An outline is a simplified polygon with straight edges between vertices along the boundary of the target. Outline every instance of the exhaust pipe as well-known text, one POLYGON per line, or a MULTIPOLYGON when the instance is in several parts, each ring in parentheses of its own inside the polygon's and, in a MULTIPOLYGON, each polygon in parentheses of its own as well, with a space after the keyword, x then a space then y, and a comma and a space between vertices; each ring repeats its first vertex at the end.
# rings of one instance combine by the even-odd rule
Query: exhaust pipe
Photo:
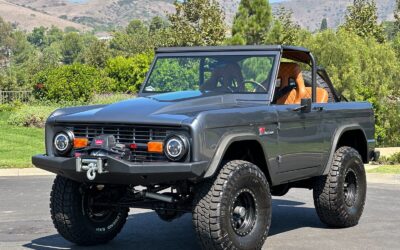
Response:
POLYGON ((175 201, 174 197, 169 196, 161 194, 148 192, 144 191, 143 194, 144 197, 153 199, 169 203, 174 203, 175 201))

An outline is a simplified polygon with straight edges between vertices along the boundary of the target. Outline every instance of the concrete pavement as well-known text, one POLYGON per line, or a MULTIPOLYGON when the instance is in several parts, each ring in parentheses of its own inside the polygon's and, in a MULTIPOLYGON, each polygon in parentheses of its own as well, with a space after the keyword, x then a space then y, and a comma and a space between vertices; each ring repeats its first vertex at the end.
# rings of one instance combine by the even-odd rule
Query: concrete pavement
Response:
MULTIPOLYGON (((312 192, 308 190, 292 190, 284 197, 276 197, 273 202, 273 218, 269 237, 263 249, 400 249, 400 185, 370 184, 368 188, 367 201, 364 214, 358 226, 346 229, 329 229, 320 222, 315 211, 312 200, 312 192)), ((0 249, 84 249, 75 246, 65 240, 58 235, 51 222, 49 212, 49 197, 53 176, 27 176, 25 177, 0 177, 0 249)), ((188 214, 171 223, 162 222, 154 212, 147 210, 131 209, 131 214, 125 227, 119 236, 107 245, 91 249, 165 249, 199 249, 191 222, 191 215, 188 214)))

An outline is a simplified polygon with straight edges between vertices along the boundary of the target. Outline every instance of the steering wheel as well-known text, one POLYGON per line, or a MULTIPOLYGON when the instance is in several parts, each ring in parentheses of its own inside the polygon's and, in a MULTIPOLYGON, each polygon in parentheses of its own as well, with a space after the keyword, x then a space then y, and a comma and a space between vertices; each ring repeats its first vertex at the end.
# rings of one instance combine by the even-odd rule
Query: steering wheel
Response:
POLYGON ((262 84, 252 80, 245 80, 242 82, 243 86, 247 83, 250 83, 257 86, 254 91, 255 92, 257 92, 257 88, 261 88, 262 89, 266 92, 268 92, 265 86, 262 85, 262 84))

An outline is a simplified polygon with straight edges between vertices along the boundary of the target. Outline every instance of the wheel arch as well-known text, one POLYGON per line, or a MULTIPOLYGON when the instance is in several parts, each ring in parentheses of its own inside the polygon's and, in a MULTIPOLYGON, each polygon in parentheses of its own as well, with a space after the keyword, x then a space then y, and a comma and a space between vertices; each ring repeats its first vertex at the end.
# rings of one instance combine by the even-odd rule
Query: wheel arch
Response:
POLYGON ((232 160, 245 160, 251 162, 259 167, 265 175, 269 183, 272 184, 273 182, 272 176, 270 174, 270 169, 267 160, 267 154, 265 151, 259 138, 253 134, 239 134, 237 135, 230 135, 225 137, 223 141, 219 144, 218 149, 215 154, 204 176, 206 178, 210 177, 217 173, 220 167, 222 162, 232 160), (252 159, 246 154, 250 151, 252 154, 252 159), (261 156, 255 157, 253 156, 261 154, 261 156), (243 150, 248 148, 248 151, 243 150))
POLYGON ((350 125, 352 126, 347 126, 339 128, 335 133, 331 149, 327 163, 324 169, 323 175, 327 175, 329 171, 329 167, 333 160, 333 156, 337 149, 343 146, 348 146, 353 148, 358 151, 361 156, 364 163, 369 163, 368 148, 368 144, 367 137, 364 131, 360 125, 350 125))

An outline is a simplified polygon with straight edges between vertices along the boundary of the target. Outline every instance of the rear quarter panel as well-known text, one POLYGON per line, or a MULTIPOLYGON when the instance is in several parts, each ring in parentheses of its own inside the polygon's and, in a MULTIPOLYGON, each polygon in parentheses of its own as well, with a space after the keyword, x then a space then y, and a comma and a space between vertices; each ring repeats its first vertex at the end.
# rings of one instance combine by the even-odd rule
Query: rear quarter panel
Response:
POLYGON ((371 104, 367 102, 339 102, 337 103, 332 103, 320 104, 324 109, 323 117, 324 121, 322 130, 324 135, 324 143, 323 145, 325 153, 323 157, 323 173, 325 173, 326 167, 331 161, 338 141, 343 133, 347 131, 359 129, 363 131, 368 144, 368 151, 375 149, 375 121, 373 109, 371 104))

